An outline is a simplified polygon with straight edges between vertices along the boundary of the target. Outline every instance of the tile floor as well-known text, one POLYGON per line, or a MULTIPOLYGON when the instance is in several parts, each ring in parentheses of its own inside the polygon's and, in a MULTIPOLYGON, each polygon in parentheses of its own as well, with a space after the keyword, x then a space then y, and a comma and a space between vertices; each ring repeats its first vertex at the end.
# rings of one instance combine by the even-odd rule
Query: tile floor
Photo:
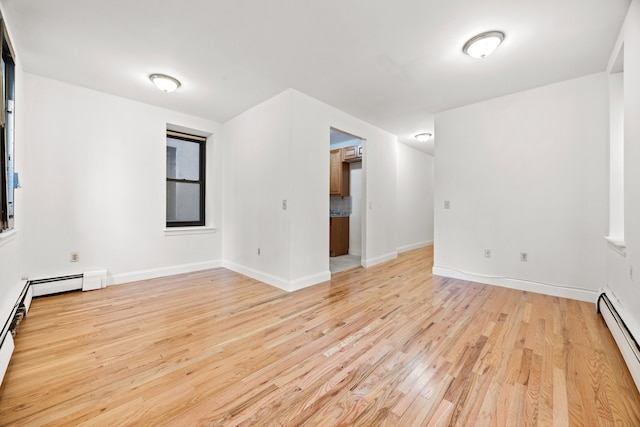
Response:
POLYGON ((352 255, 348 254, 349 255, 345 255, 334 257, 330 257, 330 270, 331 274, 333 274, 350 269, 361 266, 361 256, 352 255))

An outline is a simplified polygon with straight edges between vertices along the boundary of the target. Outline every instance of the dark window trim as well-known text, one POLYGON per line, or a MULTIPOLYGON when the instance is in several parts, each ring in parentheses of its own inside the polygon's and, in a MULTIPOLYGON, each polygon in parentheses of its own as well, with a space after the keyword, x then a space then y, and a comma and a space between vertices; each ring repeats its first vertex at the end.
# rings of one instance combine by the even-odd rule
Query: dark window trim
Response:
POLYGON ((195 221, 166 221, 166 228, 182 227, 205 226, 205 200, 206 190, 205 186, 206 178, 206 144, 207 138, 195 135, 167 130, 166 135, 167 138, 177 139, 197 143, 199 144, 199 154, 200 158, 199 167, 199 181, 180 179, 166 178, 166 182, 196 183, 200 185, 200 203, 199 220, 195 221))

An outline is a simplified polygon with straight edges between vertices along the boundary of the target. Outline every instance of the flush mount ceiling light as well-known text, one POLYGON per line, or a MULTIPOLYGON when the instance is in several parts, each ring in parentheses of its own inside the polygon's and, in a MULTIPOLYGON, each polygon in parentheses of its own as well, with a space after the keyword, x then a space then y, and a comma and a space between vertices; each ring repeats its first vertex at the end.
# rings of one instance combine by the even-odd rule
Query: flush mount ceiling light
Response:
POLYGON ((497 48, 505 38, 505 33, 498 31, 490 31, 477 35, 466 42, 463 48, 463 52, 476 59, 483 59, 497 49, 497 48))
POLYGON ((148 77, 154 84, 157 88, 165 92, 172 92, 182 85, 178 80, 170 76, 163 74, 152 74, 148 77))
POLYGON ((421 134, 416 134, 415 137, 419 142, 425 142, 429 140, 430 137, 431 139, 432 134, 430 133, 419 133, 421 134))

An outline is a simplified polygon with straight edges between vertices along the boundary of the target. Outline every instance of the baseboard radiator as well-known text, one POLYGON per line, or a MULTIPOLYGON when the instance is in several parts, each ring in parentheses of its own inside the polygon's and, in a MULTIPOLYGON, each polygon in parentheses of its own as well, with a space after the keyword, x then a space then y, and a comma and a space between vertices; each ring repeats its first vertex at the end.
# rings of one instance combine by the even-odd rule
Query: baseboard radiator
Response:
POLYGON ((1 384, 9 364, 10 359, 14 349, 14 344, 13 337, 16 333, 19 325, 23 318, 27 315, 32 299, 32 291, 28 282, 26 282, 18 298, 5 322, 0 335, 0 384, 1 384))
POLYGON ((33 289, 33 296, 41 296, 82 289, 83 274, 78 274, 76 275, 72 275, 48 278, 44 279, 31 280, 29 283, 33 289))
POLYGON ((602 315, 614 338, 618 346, 639 391, 640 391, 640 346, 638 342, 639 337, 635 337, 633 333, 620 315, 615 306, 605 293, 601 293, 597 301, 597 311, 602 315))
POLYGON ((11 356, 15 347, 13 337, 16 333, 18 326, 22 319, 26 316, 33 297, 42 296, 63 292, 78 290, 88 291, 106 287, 107 283, 107 270, 97 270, 95 271, 89 271, 82 274, 27 281, 24 285, 23 289, 19 297, 5 321, 0 336, 0 384, 1 384, 9 364, 11 356))

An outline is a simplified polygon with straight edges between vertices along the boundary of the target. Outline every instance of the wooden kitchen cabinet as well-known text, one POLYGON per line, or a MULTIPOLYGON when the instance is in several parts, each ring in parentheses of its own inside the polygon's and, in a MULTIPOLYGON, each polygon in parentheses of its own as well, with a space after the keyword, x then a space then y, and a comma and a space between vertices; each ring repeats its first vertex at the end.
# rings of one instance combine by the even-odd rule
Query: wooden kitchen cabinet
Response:
POLYGON ((349 179, 350 175, 349 170, 349 164, 343 162, 342 155, 342 149, 330 150, 330 196, 349 196, 349 179))
POLYGON ((330 217, 330 257, 333 257, 348 254, 349 248, 349 219, 348 215, 343 217, 330 217))

